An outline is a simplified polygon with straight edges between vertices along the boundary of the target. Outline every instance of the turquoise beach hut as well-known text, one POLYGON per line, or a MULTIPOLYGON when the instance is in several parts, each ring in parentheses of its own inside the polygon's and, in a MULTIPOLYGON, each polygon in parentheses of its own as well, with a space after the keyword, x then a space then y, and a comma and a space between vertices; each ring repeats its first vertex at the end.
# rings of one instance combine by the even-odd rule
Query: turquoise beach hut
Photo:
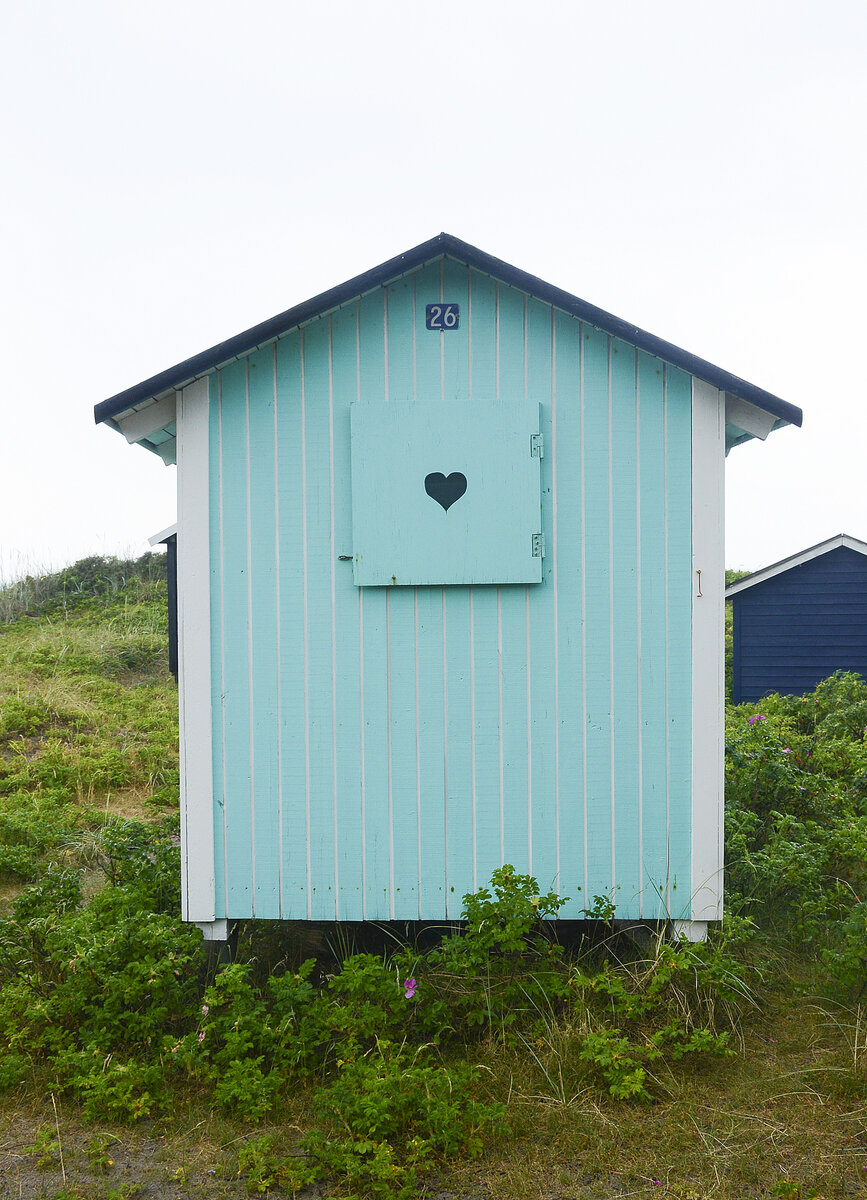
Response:
POLYGON ((97 405, 96 417, 176 466, 184 916, 220 940, 236 918, 367 920, 458 918, 464 894, 483 885, 505 861, 569 898, 561 916, 577 919, 602 896, 623 920, 669 920, 696 939, 722 914, 723 556, 724 458, 730 445, 802 420, 797 407, 445 233, 438 237, 97 405))

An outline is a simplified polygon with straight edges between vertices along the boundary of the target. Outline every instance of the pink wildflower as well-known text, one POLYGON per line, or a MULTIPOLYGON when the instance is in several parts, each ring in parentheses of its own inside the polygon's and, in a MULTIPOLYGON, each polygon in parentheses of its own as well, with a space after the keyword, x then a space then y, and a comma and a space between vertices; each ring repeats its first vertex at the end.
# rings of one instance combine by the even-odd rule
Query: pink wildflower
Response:
POLYGON ((414 997, 417 987, 416 980, 413 978, 409 978, 404 981, 403 986, 405 990, 404 993, 406 999, 411 999, 414 997))
POLYGON ((749 725, 752 725, 758 721, 763 721, 767 718, 761 714, 754 714, 748 718, 749 725))
POLYGON ((198 1043, 202 1043, 206 1035, 204 1030, 203 1030, 199 1032, 198 1037, 198 1043))

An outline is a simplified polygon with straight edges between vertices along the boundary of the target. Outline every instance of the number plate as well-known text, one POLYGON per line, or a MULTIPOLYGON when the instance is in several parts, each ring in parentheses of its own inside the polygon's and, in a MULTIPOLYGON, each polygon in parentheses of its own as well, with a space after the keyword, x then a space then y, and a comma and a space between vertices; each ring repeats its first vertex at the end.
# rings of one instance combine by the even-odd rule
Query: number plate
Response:
POLYGON ((435 331, 450 331, 459 328, 460 317, 459 304, 455 303, 426 304, 426 328, 435 331))

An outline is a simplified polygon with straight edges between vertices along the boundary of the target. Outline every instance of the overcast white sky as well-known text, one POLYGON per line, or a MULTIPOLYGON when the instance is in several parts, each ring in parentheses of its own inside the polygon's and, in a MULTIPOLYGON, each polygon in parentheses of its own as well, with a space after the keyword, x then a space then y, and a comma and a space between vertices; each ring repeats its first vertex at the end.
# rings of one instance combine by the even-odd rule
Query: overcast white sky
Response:
POLYGON ((803 407, 805 424, 732 451, 727 468, 727 565, 755 569, 842 531, 867 540, 865 374, 867 7, 862 0, 683 2, 489 2, 311 3, 207 0, 0 0, 0 337, 3 353, 0 459, 0 576, 68 562, 87 553, 142 552, 148 535, 175 520, 174 470, 92 420, 92 404, 445 229, 803 407))

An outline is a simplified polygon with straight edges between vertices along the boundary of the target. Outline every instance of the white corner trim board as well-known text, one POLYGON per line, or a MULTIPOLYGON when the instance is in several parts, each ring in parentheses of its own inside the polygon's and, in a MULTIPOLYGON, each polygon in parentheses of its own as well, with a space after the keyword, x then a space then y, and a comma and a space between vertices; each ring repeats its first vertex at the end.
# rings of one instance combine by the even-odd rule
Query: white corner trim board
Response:
POLYGON ((694 377, 692 388, 693 588, 692 769, 692 879, 691 914, 693 923, 722 919, 723 861, 724 691, 723 633, 724 611, 724 513, 725 397, 722 391, 694 377))
POLYGON ((209 379, 205 376, 178 392, 177 412, 178 478, 178 593, 182 891, 182 916, 186 921, 208 923, 215 921, 214 821, 213 816, 211 692, 209 514, 209 379))

